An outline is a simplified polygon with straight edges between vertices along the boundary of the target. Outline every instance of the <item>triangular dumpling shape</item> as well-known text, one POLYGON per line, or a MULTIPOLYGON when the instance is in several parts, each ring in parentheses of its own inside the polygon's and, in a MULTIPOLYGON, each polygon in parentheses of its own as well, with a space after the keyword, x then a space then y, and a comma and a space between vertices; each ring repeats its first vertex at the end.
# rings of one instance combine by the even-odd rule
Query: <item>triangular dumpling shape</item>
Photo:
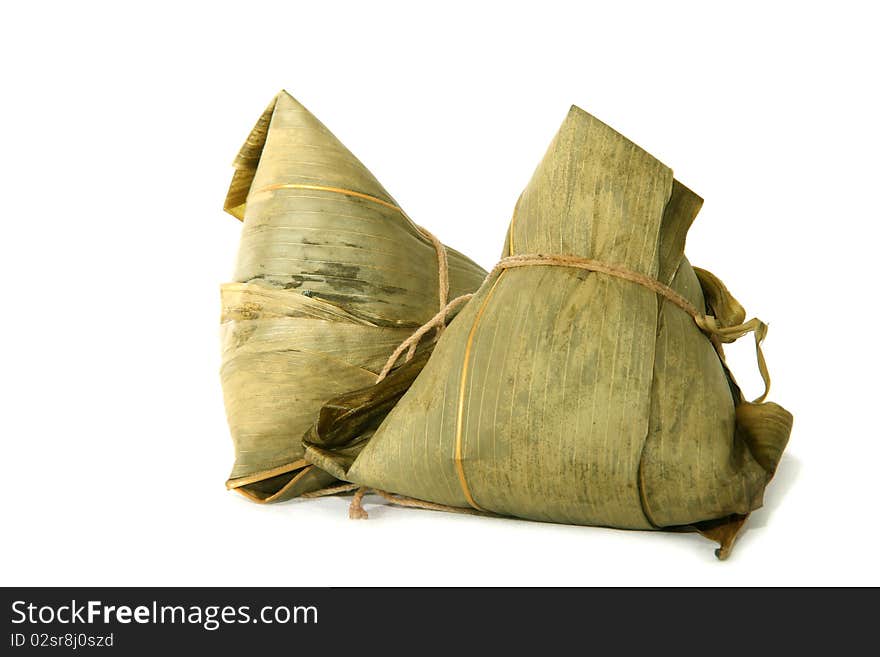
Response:
MULTIPOLYGON (((323 403, 337 394, 372 384, 393 349, 415 329, 436 313, 441 305, 437 247, 428 234, 413 223, 363 165, 313 115, 283 90, 263 113, 234 162, 236 169, 224 208, 244 222, 233 283, 222 286, 223 361, 221 371, 227 414, 237 456, 228 484, 256 501, 278 501, 330 485, 335 478, 303 461, 302 435, 323 403)), ((475 290, 486 274, 480 267, 452 249, 444 249, 448 261, 450 297, 475 290)))
MULTIPOLYGON (((638 529, 676 527, 717 520, 705 532, 730 543, 746 514, 760 506, 764 488, 773 474, 791 429, 791 415, 776 404, 748 404, 725 367, 720 346, 699 328, 691 316, 649 287, 602 273, 560 266, 530 266, 493 272, 445 331, 421 373, 353 461, 334 457, 334 447, 312 446, 307 458, 336 467, 336 474, 354 483, 431 502, 536 520, 638 529)), ((719 281, 706 272, 695 271, 684 257, 685 236, 703 200, 674 179, 671 169, 586 112, 573 107, 518 202, 505 245, 504 256, 524 254, 565 255, 609 263, 671 287, 697 308, 728 322, 742 310, 719 281)))

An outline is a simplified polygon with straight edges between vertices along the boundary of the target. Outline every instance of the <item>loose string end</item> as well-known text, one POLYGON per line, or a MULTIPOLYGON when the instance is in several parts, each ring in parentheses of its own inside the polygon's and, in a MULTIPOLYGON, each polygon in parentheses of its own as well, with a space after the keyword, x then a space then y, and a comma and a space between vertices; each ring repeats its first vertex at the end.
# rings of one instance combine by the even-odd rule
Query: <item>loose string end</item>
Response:
POLYGON ((365 495, 369 491, 369 487, 360 487, 358 489, 353 497, 349 507, 349 519, 368 519, 369 515, 363 507, 363 503, 362 502, 365 495))

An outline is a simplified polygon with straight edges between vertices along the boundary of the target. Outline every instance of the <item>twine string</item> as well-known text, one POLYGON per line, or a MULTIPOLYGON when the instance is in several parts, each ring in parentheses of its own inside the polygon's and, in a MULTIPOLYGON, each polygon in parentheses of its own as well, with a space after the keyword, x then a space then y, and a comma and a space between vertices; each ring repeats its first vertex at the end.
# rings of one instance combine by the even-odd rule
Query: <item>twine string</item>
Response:
MULTIPOLYGON (((526 254, 505 257, 499 261, 487 276, 486 281, 502 270, 532 266, 559 266, 580 269, 604 274, 636 283, 655 292, 689 314, 700 329, 708 335, 717 337, 721 342, 730 343, 749 333, 754 334, 758 365, 765 387, 764 392, 752 403, 761 403, 766 399, 770 388, 770 377, 761 346, 767 332, 767 325, 755 317, 741 324, 730 326, 722 326, 715 317, 701 312, 688 300, 669 286, 651 277, 620 266, 574 256, 558 255, 526 254)), ((465 294, 445 304, 438 313, 399 345, 391 355, 381 371, 376 383, 384 379, 403 353, 407 352, 406 361, 411 360, 420 341, 431 329, 445 325, 446 318, 452 309, 471 298, 473 294, 465 294)))
POLYGON ((469 515, 488 516, 496 515, 470 508, 457 507, 430 502, 400 495, 393 494, 382 490, 366 487, 360 487, 355 494, 349 507, 349 519, 368 519, 369 515, 363 507, 363 499, 365 495, 372 492, 383 498, 392 504, 405 507, 447 512, 469 515))

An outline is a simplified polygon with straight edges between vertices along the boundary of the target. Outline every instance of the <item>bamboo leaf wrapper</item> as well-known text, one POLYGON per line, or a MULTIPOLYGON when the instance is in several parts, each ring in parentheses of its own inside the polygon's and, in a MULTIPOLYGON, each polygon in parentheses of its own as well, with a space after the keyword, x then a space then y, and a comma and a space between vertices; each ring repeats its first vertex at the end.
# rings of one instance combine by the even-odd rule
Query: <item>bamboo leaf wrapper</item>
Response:
MULTIPOLYGON (((437 312, 441 299, 437 244, 411 221, 374 177, 316 118, 286 92, 280 92, 261 116, 235 161, 235 171, 224 208, 244 222, 233 282, 222 287, 222 380, 226 410, 237 456, 227 486, 258 502, 276 502, 333 485, 335 477, 304 460, 303 433, 310 427, 323 403, 334 396, 373 384, 388 356, 400 342, 437 312)), ((473 291, 484 278, 486 272, 458 252, 446 248, 450 296, 473 291)), ((420 349, 431 350, 430 339, 420 349)))
MULTIPOLYGON (((676 180, 668 167, 597 119, 574 106, 518 202, 502 255, 564 256, 579 261, 607 263, 625 272, 630 279, 555 264, 495 269, 445 331, 420 374, 393 409, 366 437, 345 429, 345 419, 323 412, 307 438, 307 459, 356 484, 434 503, 542 521, 636 529, 696 529, 722 544, 719 556, 726 556, 746 516, 761 505, 764 489, 774 474, 791 429, 792 415, 776 404, 746 402, 724 362, 721 344, 753 329, 763 338, 763 323, 742 324, 746 314, 724 285, 709 272, 693 268, 684 256, 685 238, 703 200, 676 180), (681 307, 697 308, 696 318, 681 307), (637 281, 656 281, 655 289, 637 281)), ((382 384, 347 396, 362 417, 369 414, 369 395, 382 396, 382 384)))

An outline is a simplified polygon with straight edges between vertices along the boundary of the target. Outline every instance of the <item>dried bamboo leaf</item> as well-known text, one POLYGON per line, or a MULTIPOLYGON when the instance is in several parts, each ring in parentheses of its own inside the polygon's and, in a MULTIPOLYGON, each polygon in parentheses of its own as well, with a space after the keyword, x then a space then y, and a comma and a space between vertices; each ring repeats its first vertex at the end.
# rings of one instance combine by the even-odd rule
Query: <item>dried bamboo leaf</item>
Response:
MULTIPOLYGON (((710 338, 681 307, 646 286, 604 274, 563 267, 535 266, 494 271, 446 330, 420 375, 368 440, 345 428, 343 416, 315 426, 309 440, 320 444, 322 433, 345 438, 310 447, 307 458, 333 463, 335 453, 360 442, 354 461, 350 453, 334 462, 337 475, 361 485, 436 503, 537 520, 636 529, 696 529, 723 544, 718 556, 726 556, 746 516, 758 506, 790 434, 792 416, 778 405, 746 403, 724 363, 719 340, 710 338)), ((703 200, 675 180, 670 169, 618 133, 578 108, 573 108, 517 204, 503 254, 561 254, 613 264, 669 286, 693 306, 715 313, 722 328, 743 321, 744 311, 719 280, 704 270, 694 270, 684 256, 685 238, 703 200)))
MULTIPOLYGON (((431 239, 406 216, 375 178, 320 122, 286 92, 281 92, 264 112, 237 157, 225 209, 244 222, 233 283, 222 286, 222 380, 228 419, 236 450, 236 460, 227 485, 259 502, 280 501, 332 484, 334 477, 305 462, 301 439, 324 402, 341 393, 373 384, 393 348, 437 312, 440 302, 438 254, 431 239)), ((457 252, 447 248, 450 296, 473 291, 485 276, 484 270, 457 252)), ((430 339, 420 349, 431 350, 430 339)))

